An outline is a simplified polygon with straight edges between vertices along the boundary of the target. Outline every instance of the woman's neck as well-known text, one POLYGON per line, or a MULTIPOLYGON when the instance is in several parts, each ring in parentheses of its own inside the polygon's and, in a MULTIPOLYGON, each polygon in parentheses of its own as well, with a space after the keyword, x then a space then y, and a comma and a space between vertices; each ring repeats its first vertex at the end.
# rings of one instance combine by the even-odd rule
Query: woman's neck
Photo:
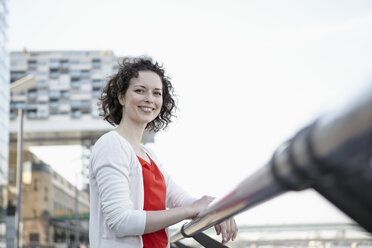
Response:
POLYGON ((131 123, 126 123, 123 121, 121 122, 120 122, 116 129, 117 132, 121 135, 134 147, 139 147, 141 143, 142 136, 144 132, 145 126, 135 125, 134 125, 131 123))

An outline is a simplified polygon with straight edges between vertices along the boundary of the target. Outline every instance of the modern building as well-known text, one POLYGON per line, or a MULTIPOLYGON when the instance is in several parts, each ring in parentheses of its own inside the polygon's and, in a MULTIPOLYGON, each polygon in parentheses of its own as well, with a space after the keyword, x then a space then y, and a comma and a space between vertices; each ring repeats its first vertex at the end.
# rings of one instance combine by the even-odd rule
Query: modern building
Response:
MULTIPOLYGON (((16 143, 17 123, 17 109, 25 107, 24 140, 26 145, 46 145, 91 144, 100 136, 113 127, 101 119, 97 105, 101 90, 108 77, 117 71, 120 58, 115 56, 112 51, 29 51, 25 50, 12 52, 10 57, 11 83, 32 73, 38 82, 37 87, 16 95, 11 95, 10 112, 10 142, 13 147, 16 143)), ((147 135, 144 139, 144 143, 153 141, 153 135, 147 135)))
POLYGON ((92 117, 98 117, 97 100, 100 95, 101 88, 105 81, 106 77, 112 74, 116 69, 118 59, 114 56, 112 51, 61 51, 39 52, 31 52, 25 51, 11 53, 11 82, 15 81, 29 74, 34 74, 38 80, 38 84, 37 88, 29 90, 21 95, 13 96, 11 105, 10 118, 12 119, 16 117, 16 106, 27 104, 27 109, 26 114, 28 119, 52 119, 58 116, 67 116, 71 118, 80 118, 84 115, 88 114, 92 117))
MULTIPOLYGON (((19 108, 24 108, 24 144, 25 148, 35 145, 83 145, 85 156, 89 157, 89 151, 96 139, 113 127, 102 120, 99 116, 97 103, 104 83, 107 77, 117 70, 118 60, 111 51, 36 51, 30 52, 25 50, 17 52, 10 52, 10 79, 11 83, 28 75, 34 75, 37 81, 37 86, 16 94, 11 94, 10 105, 10 138, 9 142, 11 149, 15 149, 17 142, 18 123, 17 112, 19 108)), ((87 175, 87 161, 84 165, 83 172, 87 175)))
POLYGON ((0 247, 5 247, 5 207, 7 203, 6 190, 7 179, 8 171, 8 155, 9 133, 9 68, 9 55, 7 43, 8 39, 7 35, 8 25, 8 0, 0 0, 0 247))
POLYGON ((34 75, 37 81, 37 87, 29 89, 18 94, 11 94, 10 111, 10 146, 15 148, 17 129, 17 108, 25 108, 24 131, 24 143, 26 147, 32 145, 68 145, 77 144, 91 146, 99 136, 113 128, 99 117, 97 102, 105 79, 116 70, 118 60, 111 51, 56 51, 30 52, 25 50, 18 52, 11 52, 10 61, 10 80, 13 82, 30 74, 34 75))
MULTIPOLYGON (((26 150, 24 153, 23 187, 22 192, 23 197, 22 202, 23 228, 22 236, 23 242, 23 247, 34 247, 38 246, 49 247, 61 247, 64 245, 73 244, 75 237, 75 228, 79 227, 79 240, 83 243, 88 243, 89 192, 79 190, 64 178, 56 172, 52 170, 50 166, 39 159, 33 154, 26 150), (79 212, 79 219, 74 213, 79 212)), ((16 201, 16 151, 10 149, 9 160, 9 189, 8 196, 10 205, 16 201)))

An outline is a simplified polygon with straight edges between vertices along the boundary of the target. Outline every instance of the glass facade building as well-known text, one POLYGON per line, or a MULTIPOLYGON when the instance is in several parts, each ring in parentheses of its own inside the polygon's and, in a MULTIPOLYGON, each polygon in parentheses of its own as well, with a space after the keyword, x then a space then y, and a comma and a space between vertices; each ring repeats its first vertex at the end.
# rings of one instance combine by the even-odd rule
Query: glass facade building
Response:
MULTIPOLYGON (((7 36, 8 22, 7 24, 8 8, 7 10, 8 0, 0 0, 0 185, 3 189, 7 182, 8 166, 8 155, 9 133, 9 85, 10 81, 9 54, 7 44, 7 36)), ((1 205, 4 206, 3 192, 0 192, 1 201, 1 205)))
POLYGON ((8 39, 7 35, 8 25, 8 0, 0 0, 0 247, 5 247, 6 241, 6 226, 5 208, 7 204, 7 190, 8 168, 9 134, 9 88, 10 80, 9 55, 7 43, 8 39))

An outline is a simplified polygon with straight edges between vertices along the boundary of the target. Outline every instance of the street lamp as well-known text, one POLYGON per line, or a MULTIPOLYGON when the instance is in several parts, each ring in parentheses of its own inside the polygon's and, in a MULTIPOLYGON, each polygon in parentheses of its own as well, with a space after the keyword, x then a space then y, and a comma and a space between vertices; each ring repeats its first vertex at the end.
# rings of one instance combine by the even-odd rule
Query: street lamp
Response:
MULTIPOLYGON (((15 248, 19 248, 22 247, 22 205, 22 180, 23 158, 23 115, 24 115, 22 106, 18 110, 18 123, 17 146, 17 179, 16 183, 17 195, 16 209, 15 220, 16 233, 15 242, 15 248)), ((34 76, 29 75, 16 81, 10 84, 10 91, 12 94, 16 94, 22 91, 24 91, 37 86, 37 82, 34 76)))

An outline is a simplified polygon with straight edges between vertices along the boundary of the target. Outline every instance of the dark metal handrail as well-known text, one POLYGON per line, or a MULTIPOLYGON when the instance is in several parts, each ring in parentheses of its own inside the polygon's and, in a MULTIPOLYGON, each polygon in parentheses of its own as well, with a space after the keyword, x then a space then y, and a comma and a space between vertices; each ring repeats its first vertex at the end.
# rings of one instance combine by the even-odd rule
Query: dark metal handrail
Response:
POLYGON ((360 98, 338 111, 320 118, 300 131, 291 139, 278 148, 269 162, 256 172, 241 182, 234 190, 201 213, 199 217, 184 225, 181 230, 171 236, 171 242, 175 242, 185 237, 192 236, 230 217, 291 190, 301 190, 309 188, 313 188, 342 210, 368 231, 372 233, 372 165, 371 161, 372 153, 372 91, 368 91, 366 95, 360 98))

